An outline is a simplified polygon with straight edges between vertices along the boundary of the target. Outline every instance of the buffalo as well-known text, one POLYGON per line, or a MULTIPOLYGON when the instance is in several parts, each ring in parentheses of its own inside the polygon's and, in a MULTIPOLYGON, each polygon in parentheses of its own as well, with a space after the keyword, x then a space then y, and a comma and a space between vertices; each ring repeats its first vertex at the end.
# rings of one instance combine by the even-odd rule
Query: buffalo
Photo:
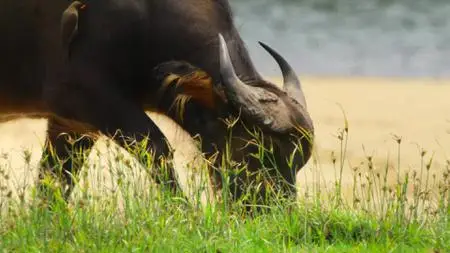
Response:
MULTIPOLYGON (((40 180, 47 174, 56 175, 61 181, 65 198, 69 196, 74 185, 73 178, 84 163, 84 156, 73 156, 73 151, 81 150, 87 155, 97 139, 92 133, 101 133, 110 137, 123 148, 140 147, 144 142, 146 150, 154 156, 153 176, 158 184, 168 184, 173 191, 180 190, 170 160, 171 148, 157 125, 146 115, 145 111, 154 111, 168 115, 192 135, 202 136, 201 148, 206 157, 218 155, 211 167, 220 169, 224 156, 245 164, 247 172, 257 172, 263 168, 267 168, 287 183, 288 187, 281 187, 284 194, 291 196, 295 193, 295 173, 305 165, 311 155, 314 130, 300 82, 292 68, 282 56, 266 44, 259 43, 279 64, 285 85, 281 88, 263 79, 254 66, 245 45, 234 24, 232 11, 227 0, 89 0, 68 2, 59 0, 36 1, 32 0, 5 0, 0 3, 0 108, 0 121, 21 117, 44 117, 48 119, 48 127, 39 176, 40 180), (260 145, 254 145, 255 133, 259 133, 264 148, 272 151, 272 156, 258 159, 251 155, 259 152, 260 145), (183 104, 183 113, 173 109, 174 101, 181 97, 190 98, 183 104), (226 137, 230 130, 234 134, 228 147, 226 137), (232 125, 223 123, 229 117, 236 119, 232 125), (169 178, 161 179, 162 167, 169 178), (227 146, 231 152, 222 152, 227 146)), ((236 186, 248 184, 255 178, 242 173, 234 176, 236 186)), ((211 176, 216 187, 221 187, 221 171, 212 169, 211 176)), ((232 195, 237 198, 242 195, 242 188, 236 187, 232 195)), ((270 185, 254 186, 263 190, 270 185)), ((143 163, 147 161, 137 156, 143 163)))

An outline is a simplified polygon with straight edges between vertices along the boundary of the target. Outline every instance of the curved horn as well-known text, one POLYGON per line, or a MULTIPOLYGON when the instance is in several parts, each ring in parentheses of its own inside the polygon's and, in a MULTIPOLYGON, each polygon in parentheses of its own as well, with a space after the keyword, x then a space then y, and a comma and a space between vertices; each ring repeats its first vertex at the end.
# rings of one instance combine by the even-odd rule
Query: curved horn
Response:
POLYGON ((252 93, 252 91, 250 87, 240 80, 235 71, 231 59, 226 42, 222 35, 219 33, 220 58, 220 73, 222 82, 228 95, 232 101, 238 102, 241 98, 246 97, 252 93))
POLYGON ((226 95, 231 102, 238 107, 240 107, 245 115, 248 115, 260 122, 266 122, 263 124, 271 124, 274 120, 267 118, 269 117, 259 102, 262 94, 257 94, 262 91, 254 87, 247 85, 237 76, 233 66, 226 42, 222 35, 219 33, 220 61, 220 73, 222 82, 224 86, 226 95))
POLYGON ((220 35, 219 33, 220 57, 220 71, 222 82, 226 85, 231 86, 235 86, 238 84, 243 84, 243 83, 238 77, 235 72, 234 68, 232 64, 231 58, 229 54, 227 45, 225 40, 221 33, 220 35))
POLYGON ((306 102, 301 86, 301 84, 295 72, 288 62, 277 52, 272 48, 259 40, 259 43, 275 60, 279 66, 283 75, 284 83, 283 88, 289 93, 299 102, 306 107, 306 102))
POLYGON ((282 70, 285 80, 285 85, 298 103, 289 107, 290 102, 285 99, 280 99, 279 95, 269 92, 266 87, 251 86, 244 83, 237 75, 233 66, 226 42, 222 35, 219 33, 219 39, 220 77, 226 96, 232 105, 240 109, 243 117, 248 117, 255 125, 267 127, 272 131, 280 133, 284 133, 292 131, 293 127, 292 122, 293 118, 302 122, 306 121, 307 126, 309 121, 304 118, 309 117, 307 113, 305 115, 306 106, 299 82, 291 68, 282 57, 269 48, 268 52, 274 52, 273 57, 277 59, 282 70), (298 109, 295 105, 300 105, 298 109))

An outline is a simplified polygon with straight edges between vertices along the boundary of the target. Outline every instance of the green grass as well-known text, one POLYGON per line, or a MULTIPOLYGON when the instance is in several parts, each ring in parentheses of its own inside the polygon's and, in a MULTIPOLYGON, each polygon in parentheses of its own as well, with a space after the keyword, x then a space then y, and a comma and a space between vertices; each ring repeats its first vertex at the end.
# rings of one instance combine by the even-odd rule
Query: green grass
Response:
POLYGON ((391 221, 382 221, 366 216, 340 210, 325 212, 317 208, 300 208, 289 211, 281 209, 255 218, 244 217, 220 210, 203 213, 191 209, 172 201, 156 204, 144 201, 132 201, 122 215, 115 214, 114 203, 99 208, 76 206, 70 209, 58 208, 52 213, 37 207, 33 208, 26 214, 11 215, 8 221, 2 221, 2 248, 12 251, 29 252, 35 251, 68 252, 133 252, 137 251, 144 252, 225 252, 295 252, 301 250, 308 252, 313 249, 319 252, 331 250, 373 251, 375 252, 408 249, 422 252, 434 248, 444 248, 449 239, 449 235, 441 234, 444 228, 430 227, 421 228, 413 224, 404 227, 391 221))
MULTIPOLYGON (((29 201, 14 200, 1 184, 10 179, 5 173, 5 168, 0 168, 0 205, 5 210, 0 216, 0 251, 5 252, 450 252, 450 195, 449 162, 442 170, 444 175, 438 180, 435 175, 429 175, 429 166, 425 160, 426 154, 422 153, 423 167, 404 176, 397 174, 397 183, 390 186, 385 181, 389 175, 387 168, 384 173, 373 171, 372 157, 367 158, 366 168, 354 168, 354 174, 352 198, 348 201, 342 197, 341 186, 348 130, 346 126, 338 136, 342 149, 331 157, 337 173, 335 185, 326 191, 319 187, 310 190, 295 203, 286 203, 279 201, 257 214, 249 215, 241 203, 220 202, 203 206, 195 201, 189 203, 162 190, 155 192, 119 182, 118 194, 103 198, 83 194, 69 205, 58 199, 51 209, 45 208, 47 203, 34 198, 29 201), (414 191, 410 194, 405 190, 414 186, 414 191), (120 202, 124 208, 118 209, 120 202)), ((397 167, 401 167, 401 157, 399 151, 397 167)), ((400 151, 401 139, 397 137, 396 141, 400 151)), ((111 164, 121 159, 111 158, 111 164)))

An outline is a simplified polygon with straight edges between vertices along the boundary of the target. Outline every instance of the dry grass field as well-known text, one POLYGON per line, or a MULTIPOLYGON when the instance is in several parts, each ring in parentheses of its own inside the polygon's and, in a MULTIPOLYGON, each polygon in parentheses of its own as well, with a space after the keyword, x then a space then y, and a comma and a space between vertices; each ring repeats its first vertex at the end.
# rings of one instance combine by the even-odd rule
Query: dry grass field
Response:
MULTIPOLYGON (((387 160, 391 170, 397 170, 397 144, 394 139, 393 135, 401 136, 401 171, 420 170, 421 161, 420 150, 422 148, 427 151, 425 157, 428 161, 434 155, 433 162, 430 171, 440 177, 450 153, 450 81, 443 81, 428 79, 416 79, 412 80, 400 79, 366 78, 320 78, 304 77, 303 83, 309 108, 316 127, 316 151, 313 159, 298 175, 300 188, 306 188, 307 184, 317 183, 319 179, 324 180, 323 186, 330 185, 335 178, 335 170, 331 161, 331 154, 333 150, 338 158, 340 153, 340 142, 336 137, 338 131, 344 127, 344 113, 348 121, 349 135, 343 178, 344 188, 352 183, 352 168, 359 166, 366 160, 366 156, 374 156, 375 170, 384 170, 387 160)), ((19 190, 33 182, 36 175, 36 168, 45 134, 45 120, 23 120, 0 124, 0 166, 8 169, 9 178, 8 187, 19 190), (24 163, 23 149, 31 151, 31 160, 29 166, 24 163)), ((184 132, 162 116, 151 115, 159 124, 174 146, 177 169, 180 173, 186 170, 185 162, 192 158, 196 152, 191 140, 184 132)), ((91 191, 99 191, 113 181, 106 179, 111 177, 110 170, 105 162, 100 165, 89 169, 89 183, 91 191), (99 179, 99 174, 103 178, 105 183, 95 183, 95 178, 99 179)), ((108 158, 105 154, 98 156, 97 152, 93 152, 90 157, 89 165, 108 158)), ((100 141, 96 146, 102 153, 105 149, 105 141, 100 141)))

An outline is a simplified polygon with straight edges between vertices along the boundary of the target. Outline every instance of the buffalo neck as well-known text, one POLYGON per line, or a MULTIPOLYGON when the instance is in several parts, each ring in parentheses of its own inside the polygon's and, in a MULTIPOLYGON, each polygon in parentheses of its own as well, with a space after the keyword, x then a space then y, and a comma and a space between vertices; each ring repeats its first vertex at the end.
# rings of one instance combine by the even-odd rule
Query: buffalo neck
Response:
MULTIPOLYGON (((227 44, 232 62, 237 75, 243 82, 250 85, 261 80, 261 77, 255 67, 251 59, 245 44, 234 27, 229 31, 224 32, 224 36, 227 44)), ((212 78, 215 84, 221 83, 219 57, 219 43, 217 34, 215 34, 212 43, 205 45, 205 47, 192 55, 192 59, 188 60, 193 64, 196 65, 207 72, 212 78), (206 55, 210 55, 212 57, 203 57, 206 55)))

